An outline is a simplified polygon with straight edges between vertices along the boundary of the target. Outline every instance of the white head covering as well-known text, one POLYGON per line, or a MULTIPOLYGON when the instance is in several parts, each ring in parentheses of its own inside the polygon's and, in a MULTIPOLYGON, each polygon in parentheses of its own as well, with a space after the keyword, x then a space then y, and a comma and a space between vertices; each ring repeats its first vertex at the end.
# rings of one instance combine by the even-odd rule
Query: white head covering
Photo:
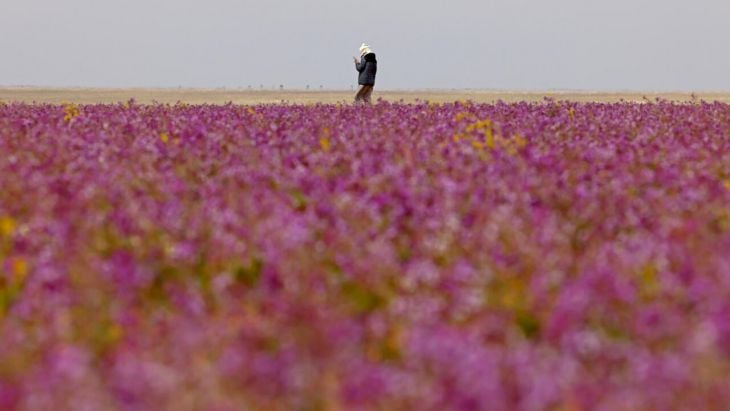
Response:
POLYGON ((367 43, 362 43, 362 44, 359 49, 360 51, 361 56, 363 56, 370 53, 373 53, 373 51, 367 43))

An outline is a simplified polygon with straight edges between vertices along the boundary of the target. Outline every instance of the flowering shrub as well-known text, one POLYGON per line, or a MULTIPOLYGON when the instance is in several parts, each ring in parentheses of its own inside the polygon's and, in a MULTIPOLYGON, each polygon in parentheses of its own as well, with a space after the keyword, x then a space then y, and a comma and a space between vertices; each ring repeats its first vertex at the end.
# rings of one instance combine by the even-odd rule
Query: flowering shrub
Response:
POLYGON ((724 409, 730 398, 730 106, 720 104, 578 104, 547 101, 541 104, 428 104, 219 106, 67 105, 0 105, 0 410, 121 410, 360 409, 619 410, 724 409))

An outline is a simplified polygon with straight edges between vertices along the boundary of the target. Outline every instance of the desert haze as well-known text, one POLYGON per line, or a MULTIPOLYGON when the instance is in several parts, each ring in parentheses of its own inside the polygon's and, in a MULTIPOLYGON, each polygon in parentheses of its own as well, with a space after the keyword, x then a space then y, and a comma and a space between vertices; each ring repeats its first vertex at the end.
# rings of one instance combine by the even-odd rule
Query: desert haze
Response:
MULTIPOLYGON (((307 91, 303 90, 267 90, 140 88, 115 89, 111 88, 52 88, 25 87, 0 87, 0 101, 32 103, 59 103, 70 102, 80 104, 113 103, 126 101, 133 99, 140 103, 170 103, 183 102, 191 104, 224 104, 230 102, 237 104, 260 104, 285 102, 299 104, 350 102, 355 92, 346 90, 307 91)), ((460 100, 470 100, 475 102, 488 103, 500 100, 508 102, 527 101, 541 101, 547 98, 583 102, 634 102, 653 101, 657 99, 676 101, 713 101, 730 102, 730 92, 653 92, 545 91, 475 90, 376 90, 374 98, 389 101, 397 101, 412 102, 416 101, 445 102, 460 100)))

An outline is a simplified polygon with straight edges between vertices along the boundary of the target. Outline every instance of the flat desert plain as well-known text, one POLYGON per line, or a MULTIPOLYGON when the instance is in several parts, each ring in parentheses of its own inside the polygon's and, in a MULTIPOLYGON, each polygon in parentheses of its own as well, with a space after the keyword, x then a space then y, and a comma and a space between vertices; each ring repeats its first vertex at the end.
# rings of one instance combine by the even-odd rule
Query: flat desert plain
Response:
MULTIPOLYGON (((82 88, 0 87, 0 101, 34 103, 61 103, 68 102, 80 104, 109 103, 125 102, 133 99, 140 103, 171 103, 182 102, 190 104, 224 104, 229 102, 237 104, 257 104, 278 103, 305 104, 351 102, 354 95, 353 91, 346 90, 318 91, 292 90, 277 91, 269 90, 199 89, 165 88, 136 88, 118 89, 82 88)), ((546 98, 582 102, 644 102, 659 99, 682 102, 699 101, 717 101, 730 103, 730 92, 673 92, 667 93, 645 92, 538 91, 480 90, 380 90, 376 88, 373 98, 389 101, 401 101, 406 102, 425 101, 442 103, 460 100, 470 100, 476 102, 489 103, 501 100, 506 102, 527 101, 541 101, 546 98)))

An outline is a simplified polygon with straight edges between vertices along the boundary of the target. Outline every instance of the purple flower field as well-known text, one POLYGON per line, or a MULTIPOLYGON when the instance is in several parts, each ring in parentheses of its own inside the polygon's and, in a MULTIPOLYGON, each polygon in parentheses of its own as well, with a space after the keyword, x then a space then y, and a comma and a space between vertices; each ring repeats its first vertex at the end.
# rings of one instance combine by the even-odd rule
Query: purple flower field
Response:
POLYGON ((209 106, 117 104, 79 106, 0 104, 0 410, 722 410, 730 403, 730 106, 718 103, 575 104, 547 100, 540 104, 432 104, 209 106))

